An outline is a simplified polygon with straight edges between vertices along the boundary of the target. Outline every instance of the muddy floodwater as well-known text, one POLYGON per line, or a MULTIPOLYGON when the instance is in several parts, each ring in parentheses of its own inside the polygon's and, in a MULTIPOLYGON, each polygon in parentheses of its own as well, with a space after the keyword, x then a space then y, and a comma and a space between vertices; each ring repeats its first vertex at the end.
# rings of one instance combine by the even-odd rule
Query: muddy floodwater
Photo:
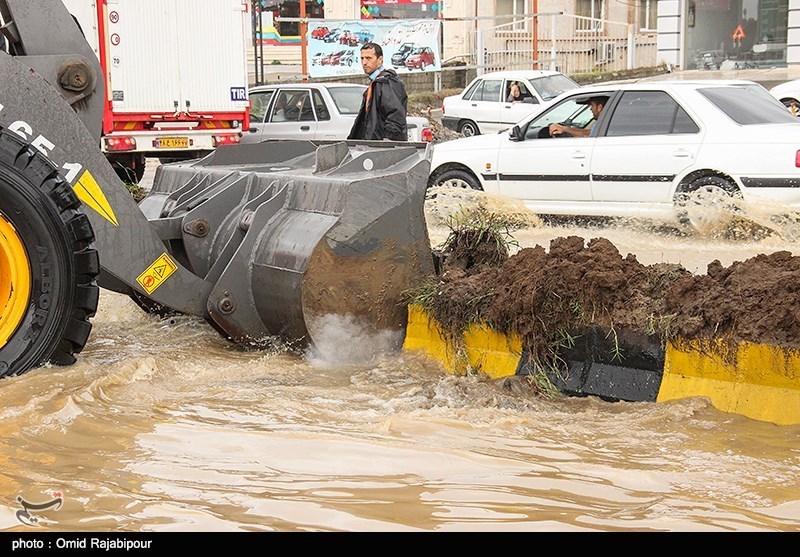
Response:
MULTIPOLYGON (((613 403, 594 398, 543 398, 523 378, 491 380, 481 376, 449 376, 436 363, 406 352, 344 363, 281 352, 246 352, 224 340, 204 321, 189 317, 162 319, 143 313, 129 298, 103 290, 90 341, 75 366, 42 368, 0 382, 0 530, 12 531, 518 531, 800 531, 800 426, 779 426, 717 411, 702 397, 665 403, 613 403), (19 498, 28 503, 61 503, 23 516, 19 498)), ((678 236, 639 225, 532 222, 513 233, 520 246, 548 245, 552 238, 568 235, 609 238, 623 254, 634 253, 642 263, 675 262, 698 274, 716 258, 725 265, 762 253, 795 249, 797 244, 778 234, 726 238, 678 236)), ((428 213, 432 243, 442 242, 449 231, 440 218, 464 199, 440 197, 428 213)), ((372 332, 350 329, 339 341, 351 356, 376 341, 372 332)), ((519 208, 498 204, 497 210, 513 212, 519 208)))

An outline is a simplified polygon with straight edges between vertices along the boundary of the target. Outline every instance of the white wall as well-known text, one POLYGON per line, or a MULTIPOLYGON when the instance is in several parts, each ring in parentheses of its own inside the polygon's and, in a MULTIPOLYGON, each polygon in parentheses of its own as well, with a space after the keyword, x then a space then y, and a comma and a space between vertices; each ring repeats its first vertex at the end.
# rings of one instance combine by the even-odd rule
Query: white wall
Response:
POLYGON ((666 63, 676 68, 682 68, 683 31, 684 0, 658 0, 657 34, 657 63, 666 63))
POLYGON ((789 0, 788 5, 788 18, 787 41, 787 66, 796 68, 800 67, 800 0, 789 0))

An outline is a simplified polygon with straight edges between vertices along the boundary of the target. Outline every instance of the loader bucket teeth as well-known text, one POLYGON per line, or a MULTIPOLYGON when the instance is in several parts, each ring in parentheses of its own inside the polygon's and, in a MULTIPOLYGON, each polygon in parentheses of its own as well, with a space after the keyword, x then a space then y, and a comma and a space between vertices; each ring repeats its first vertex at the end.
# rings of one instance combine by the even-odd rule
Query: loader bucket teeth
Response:
POLYGON ((279 337, 298 346, 312 346, 322 355, 337 348, 323 341, 330 323, 351 323, 363 330, 395 332, 399 349, 407 321, 405 291, 433 272, 433 260, 423 209, 429 162, 426 150, 413 145, 390 143, 369 145, 341 142, 272 141, 253 145, 223 147, 201 161, 160 166, 151 193, 140 204, 148 219, 170 235, 173 256, 213 285, 208 301, 208 313, 215 327, 242 346, 264 347, 279 337))

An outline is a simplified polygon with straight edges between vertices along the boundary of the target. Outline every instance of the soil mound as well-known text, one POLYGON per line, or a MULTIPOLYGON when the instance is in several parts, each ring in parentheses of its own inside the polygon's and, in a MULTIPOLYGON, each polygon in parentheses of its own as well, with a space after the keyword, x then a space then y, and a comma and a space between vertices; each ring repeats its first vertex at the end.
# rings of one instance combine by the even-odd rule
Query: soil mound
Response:
POLYGON ((787 251, 780 251, 767 255, 762 254, 726 267, 715 261, 708 265, 707 274, 686 276, 675 282, 666 298, 666 311, 674 314, 674 333, 688 339, 702 339, 723 338, 732 340, 771 344, 791 348, 800 347, 800 258, 787 251))
POLYGON ((596 327, 612 333, 623 329, 660 336, 663 342, 674 338, 757 342, 793 348, 800 347, 800 259, 785 251, 755 257, 724 267, 717 261, 710 263, 706 275, 694 275, 680 265, 663 263, 643 266, 632 253, 623 257, 615 246, 605 238, 586 239, 575 236, 552 239, 548 250, 541 246, 526 248, 503 260, 490 256, 491 250, 477 250, 473 259, 463 253, 442 264, 440 273, 428 287, 426 299, 422 303, 450 334, 458 334, 471 322, 485 322, 499 331, 520 333, 525 347, 536 361, 550 361, 556 358, 559 350, 570 346, 577 332, 589 327, 596 327))
POLYGON ((486 315, 487 321, 506 332, 517 331, 535 359, 546 359, 563 346, 569 346, 574 331, 586 326, 600 327, 611 332, 623 328, 655 334, 666 329, 668 321, 665 298, 674 281, 691 273, 679 265, 672 264, 642 265, 632 253, 624 257, 609 240, 602 238, 590 240, 587 244, 582 237, 571 236, 552 240, 548 253, 540 246, 523 249, 505 262, 494 285, 495 297, 486 315))

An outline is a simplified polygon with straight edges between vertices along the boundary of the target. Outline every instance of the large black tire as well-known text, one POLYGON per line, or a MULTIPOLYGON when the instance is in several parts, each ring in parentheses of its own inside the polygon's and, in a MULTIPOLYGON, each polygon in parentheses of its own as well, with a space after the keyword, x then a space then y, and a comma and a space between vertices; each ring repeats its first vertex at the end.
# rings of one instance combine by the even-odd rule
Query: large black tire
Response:
POLYGON ((79 353, 87 342, 91 329, 90 319, 95 314, 99 299, 99 290, 96 281, 99 271, 98 253, 92 245, 94 237, 91 225, 71 187, 45 157, 15 134, 0 130, 0 228, 4 233, 0 241, 0 284, 0 377, 18 375, 49 362, 58 365, 67 365, 75 362, 74 354, 79 353))

